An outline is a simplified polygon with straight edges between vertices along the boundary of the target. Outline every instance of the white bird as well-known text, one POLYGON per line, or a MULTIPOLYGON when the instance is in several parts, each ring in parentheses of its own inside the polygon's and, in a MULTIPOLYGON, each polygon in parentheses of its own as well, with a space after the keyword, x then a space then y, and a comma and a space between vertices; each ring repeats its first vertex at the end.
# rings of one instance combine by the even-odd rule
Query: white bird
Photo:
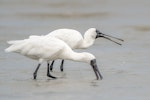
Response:
MULTIPOLYGON (((116 42, 115 41, 110 39, 111 38, 109 37, 114 38, 118 40, 123 41, 123 40, 118 38, 107 35, 102 33, 98 30, 95 28, 89 28, 85 33, 83 37, 82 37, 81 33, 75 30, 71 29, 61 29, 55 30, 51 32, 47 35, 45 36, 49 37, 50 36, 55 37, 63 41, 69 45, 72 49, 82 49, 87 48, 93 45, 95 41, 95 39, 100 38, 98 37, 102 37, 118 44, 121 45, 120 43, 116 42)), ((62 60, 60 68, 62 72, 63 70, 63 68, 64 60, 62 60)), ((50 69, 51 71, 53 68, 54 60, 51 64, 50 69)), ((37 36, 30 36, 30 38, 39 37, 37 36)))
MULTIPOLYGON (((4 50, 7 52, 13 52, 18 53, 25 56, 35 60, 38 60, 39 63, 33 75, 33 76, 35 80, 37 76, 37 72, 39 68, 42 63, 42 62, 46 61, 48 62, 52 60, 61 59, 71 60, 80 62, 84 62, 90 64, 92 67, 95 73, 97 80, 103 78, 99 71, 98 66, 97 68, 96 60, 95 56, 91 54, 86 52, 80 53, 74 52, 66 43, 59 39, 52 37, 41 36, 36 38, 32 38, 21 40, 16 40, 7 42, 12 45, 6 49, 4 50)), ((57 78, 53 76, 52 76, 49 71, 49 65, 47 69, 47 76, 53 78, 57 78)))

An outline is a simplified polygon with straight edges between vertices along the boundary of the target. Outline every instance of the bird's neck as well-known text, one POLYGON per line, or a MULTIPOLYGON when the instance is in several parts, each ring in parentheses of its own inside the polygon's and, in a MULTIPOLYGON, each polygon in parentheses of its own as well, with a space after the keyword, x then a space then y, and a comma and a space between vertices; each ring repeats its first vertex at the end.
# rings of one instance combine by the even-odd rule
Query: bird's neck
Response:
POLYGON ((64 52, 67 52, 63 54, 64 58, 64 59, 69 60, 77 61, 78 62, 82 62, 89 63, 89 61, 85 58, 87 58, 84 53, 79 53, 75 52, 70 49, 71 50, 67 50, 64 52), (69 52, 69 53, 68 54, 68 52, 69 52))
POLYGON ((89 35, 85 34, 82 42, 81 45, 82 48, 87 48, 94 44, 95 40, 95 38, 94 38, 89 35))

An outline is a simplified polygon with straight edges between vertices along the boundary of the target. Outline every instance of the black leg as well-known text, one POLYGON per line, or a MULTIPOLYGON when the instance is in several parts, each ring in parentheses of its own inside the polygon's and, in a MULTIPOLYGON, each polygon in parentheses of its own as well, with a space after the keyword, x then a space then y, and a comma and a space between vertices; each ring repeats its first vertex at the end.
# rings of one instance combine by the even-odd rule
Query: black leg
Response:
POLYGON ((50 69, 52 72, 53 68, 54 60, 53 60, 50 66, 50 69))
POLYGON ((60 68, 61 71, 63 71, 63 68, 64 60, 62 60, 60 68))
POLYGON ((47 62, 47 77, 49 72, 50 74, 49 67, 49 62, 47 62))
POLYGON ((37 72, 41 64, 38 64, 38 65, 34 73, 33 74, 34 79, 36 79, 37 75, 37 72))
POLYGON ((47 76, 55 79, 57 78, 55 77, 50 74, 49 67, 49 63, 47 63, 47 76))

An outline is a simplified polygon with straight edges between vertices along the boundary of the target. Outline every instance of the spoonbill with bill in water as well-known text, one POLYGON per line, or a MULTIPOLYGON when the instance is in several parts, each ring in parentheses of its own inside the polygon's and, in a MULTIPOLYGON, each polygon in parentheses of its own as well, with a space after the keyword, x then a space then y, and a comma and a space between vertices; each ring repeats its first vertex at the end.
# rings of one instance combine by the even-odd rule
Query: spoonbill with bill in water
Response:
MULTIPOLYGON (((90 64, 92 67, 96 76, 96 80, 101 79, 103 78, 98 68, 96 63, 96 59, 94 55, 86 52, 79 53, 75 52, 63 41, 54 37, 48 36, 50 37, 45 36, 41 36, 36 38, 32 38, 21 40, 16 40, 7 42, 12 45, 6 49, 4 50, 7 52, 13 52, 18 53, 25 56, 35 60, 38 60, 39 63, 34 73, 33 74, 34 79, 36 79, 37 75, 37 72, 39 68, 42 63, 42 62, 46 61, 48 62, 52 60, 61 59, 71 60, 80 62, 84 62, 90 64)), ((53 78, 57 78, 53 76, 52 76, 49 71, 49 66, 47 66, 47 76, 53 78)))

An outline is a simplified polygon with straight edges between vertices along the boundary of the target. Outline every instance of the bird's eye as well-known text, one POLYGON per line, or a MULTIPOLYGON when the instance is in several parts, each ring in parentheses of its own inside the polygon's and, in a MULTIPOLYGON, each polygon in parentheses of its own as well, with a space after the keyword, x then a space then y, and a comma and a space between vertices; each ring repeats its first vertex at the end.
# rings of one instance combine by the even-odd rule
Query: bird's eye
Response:
POLYGON ((96 29, 96 32, 97 34, 102 33, 100 31, 96 29))

